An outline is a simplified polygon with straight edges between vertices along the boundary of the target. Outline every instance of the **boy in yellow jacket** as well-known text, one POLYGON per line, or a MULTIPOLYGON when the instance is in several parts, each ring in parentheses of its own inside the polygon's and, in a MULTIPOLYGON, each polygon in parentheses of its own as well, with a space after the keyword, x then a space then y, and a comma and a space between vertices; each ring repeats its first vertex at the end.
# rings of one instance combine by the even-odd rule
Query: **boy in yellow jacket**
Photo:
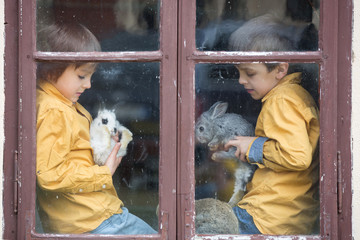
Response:
MULTIPOLYGON (((103 167, 94 164, 89 132, 90 124, 92 120, 91 116, 77 101, 83 92, 91 87, 90 79, 96 68, 96 63, 67 63, 39 63, 38 67, 37 98, 37 159, 36 164, 37 186, 37 199, 39 206, 39 212, 44 230, 50 233, 82 233, 111 234, 152 234, 157 233, 149 225, 139 218, 129 213, 118 197, 112 181, 112 176, 123 158, 116 155, 120 147, 120 143, 116 144, 103 167)), ((50 25, 39 33, 38 40, 38 46, 42 51, 61 52, 69 52, 100 51, 100 45, 94 35, 86 28, 79 24, 74 23, 70 24, 58 24, 50 25)))
MULTIPOLYGON (((289 63, 282 62, 280 63, 243 63, 236 66, 240 73, 239 82, 253 98, 262 102, 262 108, 257 121, 255 131, 255 137, 237 137, 225 144, 225 150, 234 145, 237 149, 236 154, 239 159, 258 166, 251 181, 247 186, 247 191, 243 198, 234 209, 240 224, 240 233, 247 234, 273 234, 277 235, 296 234, 308 234, 312 233, 319 214, 318 187, 319 178, 318 173, 319 112, 316 103, 308 92, 300 86, 301 78, 301 73, 297 72, 289 74, 289 63)), ((264 36, 258 28, 249 28, 245 25, 233 33, 230 39, 230 46, 232 50, 241 51, 272 51, 291 50, 291 45, 275 33, 266 32, 264 36)), ((259 17, 257 24, 264 24, 259 17)))

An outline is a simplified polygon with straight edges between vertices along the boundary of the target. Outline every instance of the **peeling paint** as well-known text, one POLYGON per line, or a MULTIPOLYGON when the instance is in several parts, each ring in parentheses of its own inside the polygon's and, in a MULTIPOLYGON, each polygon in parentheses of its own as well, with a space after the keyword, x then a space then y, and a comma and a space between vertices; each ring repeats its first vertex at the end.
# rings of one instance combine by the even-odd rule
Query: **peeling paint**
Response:
POLYGON ((19 98, 19 111, 22 112, 22 98, 19 98))
POLYGON ((22 5, 23 7, 22 1, 20 1, 20 6, 21 6, 19 10, 19 24, 20 30, 19 28, 20 37, 22 37, 22 33, 23 19, 23 10, 22 5))
POLYGON ((180 93, 178 93, 178 99, 181 105, 182 102, 182 99, 180 93))
MULTIPOLYGON (((305 240, 309 238, 306 236, 258 236, 260 237, 245 235, 215 235, 213 236, 195 236, 194 240, 249 240, 253 239, 272 240, 305 240)), ((322 239, 318 236, 312 236, 312 239, 322 239)))

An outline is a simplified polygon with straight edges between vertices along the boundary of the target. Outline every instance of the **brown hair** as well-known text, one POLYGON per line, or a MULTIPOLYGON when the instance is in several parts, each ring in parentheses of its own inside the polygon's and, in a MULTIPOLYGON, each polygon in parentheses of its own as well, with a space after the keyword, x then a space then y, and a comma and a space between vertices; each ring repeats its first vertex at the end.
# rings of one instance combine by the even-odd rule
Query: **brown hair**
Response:
MULTIPOLYGON (((266 52, 271 51, 294 51, 295 47, 293 43, 286 33, 288 32, 287 26, 280 21, 276 16, 270 14, 266 14, 252 19, 248 21, 231 34, 228 47, 230 51, 262 51, 266 52)), ((268 71, 270 72, 275 69, 278 63, 264 63, 268 71)))
MULTIPOLYGON (((37 35, 37 47, 39 51, 58 52, 88 52, 101 51, 100 44, 96 38, 86 27, 78 23, 75 22, 71 23, 57 23, 50 25, 39 31, 37 35)), ((77 68, 87 62, 39 62, 37 69, 37 78, 49 81, 57 81, 57 80, 69 65, 73 65, 77 68)))

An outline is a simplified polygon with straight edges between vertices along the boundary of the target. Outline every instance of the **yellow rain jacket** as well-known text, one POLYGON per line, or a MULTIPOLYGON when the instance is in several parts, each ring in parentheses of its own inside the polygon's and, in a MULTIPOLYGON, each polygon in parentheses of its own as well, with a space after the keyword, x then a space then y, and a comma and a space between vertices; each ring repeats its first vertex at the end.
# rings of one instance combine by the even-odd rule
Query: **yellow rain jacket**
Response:
POLYGON ((37 188, 37 200, 40 207, 39 211, 45 232, 60 233, 84 233, 95 229, 106 219, 116 213, 121 213, 122 202, 118 197, 113 185, 111 172, 107 166, 99 166, 94 164, 90 142, 89 129, 92 119, 89 113, 78 103, 74 104, 63 96, 53 85, 46 81, 40 81, 37 90, 37 158, 36 162, 37 188))
POLYGON ((311 234, 319 213, 318 188, 319 175, 318 162, 319 114, 316 104, 310 94, 299 85, 301 73, 295 73, 285 76, 262 100, 263 106, 258 118, 255 131, 256 138, 250 146, 246 155, 249 162, 258 165, 252 180, 247 186, 247 192, 243 199, 237 205, 246 210, 253 218, 255 224, 261 233, 281 235, 294 234, 311 234))

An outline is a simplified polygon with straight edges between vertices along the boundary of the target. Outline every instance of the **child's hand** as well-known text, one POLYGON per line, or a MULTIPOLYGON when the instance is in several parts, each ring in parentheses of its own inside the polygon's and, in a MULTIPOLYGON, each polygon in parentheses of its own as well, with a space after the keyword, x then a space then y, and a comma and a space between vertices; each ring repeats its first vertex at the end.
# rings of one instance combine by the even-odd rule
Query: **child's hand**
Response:
POLYGON ((121 143, 119 142, 117 142, 114 147, 112 151, 106 161, 104 165, 109 167, 110 170, 112 175, 114 174, 117 168, 121 162, 122 158, 123 157, 118 157, 116 156, 121 146, 121 143))
POLYGON ((224 146, 225 150, 227 150, 232 146, 236 147, 237 149, 235 153, 235 156, 244 162, 247 162, 246 158, 245 158, 247 150, 248 150, 249 146, 251 143, 256 137, 252 137, 236 136, 234 140, 231 140, 227 142, 224 146))
POLYGON ((120 135, 118 130, 115 135, 111 137, 115 142, 120 142, 120 136, 118 135, 120 135))

